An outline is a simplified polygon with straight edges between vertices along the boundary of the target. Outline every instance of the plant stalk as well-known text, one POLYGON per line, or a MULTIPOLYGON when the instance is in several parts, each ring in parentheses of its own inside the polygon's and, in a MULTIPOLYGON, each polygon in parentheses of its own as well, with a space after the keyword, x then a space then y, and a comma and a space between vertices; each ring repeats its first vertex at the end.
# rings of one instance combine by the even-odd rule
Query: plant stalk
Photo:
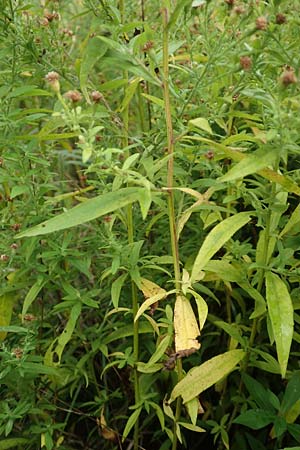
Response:
MULTIPOLYGON (((171 111, 171 107, 169 85, 169 36, 168 31, 169 9, 166 1, 162 10, 163 26, 163 91, 165 110, 165 114, 167 134, 167 147, 169 155, 167 177, 168 199, 168 212, 169 220, 170 236, 173 260, 176 291, 180 291, 180 273, 179 254, 176 224, 173 187, 174 181, 174 138, 171 111)), ((177 422, 179 421, 181 413, 181 398, 177 397, 175 419, 173 429, 173 435, 172 450, 177 450, 177 422)), ((177 368, 178 380, 182 379, 182 364, 180 358, 177 362, 177 368)))

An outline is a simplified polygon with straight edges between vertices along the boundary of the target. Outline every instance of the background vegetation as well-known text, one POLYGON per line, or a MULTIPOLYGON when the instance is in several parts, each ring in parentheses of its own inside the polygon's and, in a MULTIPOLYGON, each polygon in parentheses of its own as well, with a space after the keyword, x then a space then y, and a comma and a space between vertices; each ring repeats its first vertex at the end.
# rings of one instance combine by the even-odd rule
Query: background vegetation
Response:
POLYGON ((174 1, 76 0, 0 0, 0 197, 1 219, 0 250, 0 385, 0 449, 94 450, 99 449, 228 449, 233 450, 300 449, 299 294, 300 207, 299 166, 299 3, 295 0, 188 0, 174 1))

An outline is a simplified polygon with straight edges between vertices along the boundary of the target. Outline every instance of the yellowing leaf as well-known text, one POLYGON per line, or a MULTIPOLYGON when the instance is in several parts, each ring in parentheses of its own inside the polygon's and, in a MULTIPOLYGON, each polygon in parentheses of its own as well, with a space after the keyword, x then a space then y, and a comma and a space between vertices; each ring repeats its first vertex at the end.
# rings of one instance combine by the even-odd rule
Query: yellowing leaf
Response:
POLYGON ((202 130, 207 132, 209 134, 213 134, 212 130, 207 119, 203 118, 197 118, 189 121, 188 126, 189 124, 189 128, 194 128, 194 127, 202 129, 202 130))
POLYGON ((196 350, 200 348, 200 344, 197 340, 197 337, 201 334, 197 323, 196 318, 190 303, 188 299, 182 295, 178 295, 176 299, 174 313, 175 344, 176 353, 177 352, 189 349, 196 349, 196 350))
MULTIPOLYGON (((15 298, 15 296, 9 293, 7 293, 1 296, 0 297, 0 326, 9 326, 10 324, 13 309, 13 305, 15 298)), ((0 342, 4 340, 6 338, 7 332, 0 332, 0 342)))
POLYGON ((294 324, 293 311, 293 304, 290 295, 286 286, 279 276, 269 271, 266 275, 266 295, 268 308, 268 312, 272 326, 276 346, 277 354, 282 376, 284 379, 286 372, 287 366, 293 335, 294 324))
POLYGON ((145 297, 145 298, 149 298, 155 295, 164 293, 165 295, 167 292, 167 291, 148 279, 142 278, 141 280, 141 284, 140 288, 142 291, 145 297))
POLYGON ((223 378, 224 376, 228 375, 245 356, 245 352, 242 350, 233 350, 212 358, 201 365, 197 367, 192 368, 181 381, 178 382, 171 393, 170 402, 174 401, 181 394, 184 403, 185 403, 199 395, 199 394, 213 385, 223 378))

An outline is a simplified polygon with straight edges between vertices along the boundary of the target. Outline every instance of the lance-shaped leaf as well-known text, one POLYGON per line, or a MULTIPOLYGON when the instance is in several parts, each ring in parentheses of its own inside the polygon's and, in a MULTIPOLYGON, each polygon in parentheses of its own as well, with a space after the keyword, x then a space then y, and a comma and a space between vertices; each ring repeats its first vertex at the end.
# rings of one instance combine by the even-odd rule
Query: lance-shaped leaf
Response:
POLYGON ((46 366, 59 366, 60 362, 63 351, 65 347, 70 340, 81 312, 81 303, 77 303, 71 308, 70 316, 66 325, 63 331, 59 337, 53 340, 50 346, 47 350, 45 355, 44 362, 46 366))
MULTIPOLYGON (((16 296, 11 293, 6 293, 0 296, 0 327, 5 327, 9 326, 11 320, 13 308, 14 301, 16 300, 16 296)), ((6 338, 7 332, 5 331, 1 331, 0 334, 0 342, 4 340, 6 338)))
POLYGON ((231 168, 226 174, 219 178, 219 181, 233 181, 244 177, 250 174, 256 173, 268 166, 273 164, 276 157, 275 152, 267 151, 264 147, 263 149, 246 156, 247 157, 243 159, 231 168))
POLYGON ((285 377, 287 366, 293 335, 294 322, 293 315, 293 306, 291 298, 285 283, 281 279, 279 276, 269 271, 266 275, 266 293, 268 312, 272 326, 276 347, 278 360, 280 367, 282 377, 285 377))
POLYGON ((178 295, 176 299, 174 313, 175 344, 176 352, 185 351, 185 350, 194 349, 196 350, 200 348, 200 344, 197 340, 197 338, 200 334, 200 332, 194 312, 188 299, 182 295, 178 295))
POLYGON ((244 357, 246 353, 242 350, 233 350, 212 358, 201 365, 197 367, 192 368, 181 381, 178 382, 171 393, 170 402, 174 401, 178 396, 182 396, 184 404, 185 403, 197 396, 202 392, 216 383, 231 372, 244 357))
POLYGON ((52 218, 17 235, 18 238, 40 235, 46 234, 65 229, 82 224, 112 212, 138 200, 141 198, 143 189, 134 187, 127 187, 117 191, 109 192, 91 199, 89 199, 65 212, 52 218))
POLYGON ((206 237, 196 257, 193 267, 191 277, 191 281, 192 283, 199 279, 199 275, 201 271, 212 257, 234 234, 237 231, 241 228, 248 222, 249 222, 251 213, 245 212, 241 212, 230 217, 224 220, 213 228, 210 232, 206 237))

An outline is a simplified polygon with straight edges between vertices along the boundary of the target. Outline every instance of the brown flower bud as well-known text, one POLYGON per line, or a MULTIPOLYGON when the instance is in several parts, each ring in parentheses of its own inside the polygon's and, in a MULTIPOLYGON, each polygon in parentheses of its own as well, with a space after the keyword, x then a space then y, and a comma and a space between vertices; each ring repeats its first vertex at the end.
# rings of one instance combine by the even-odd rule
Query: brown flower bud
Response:
POLYGON ((142 48, 143 53, 144 52, 147 52, 148 51, 154 47, 154 45, 153 41, 147 41, 142 48))
POLYGON ((295 84, 297 82, 297 78, 294 72, 294 69, 290 67, 289 67, 285 69, 280 78, 281 83, 286 87, 287 86, 291 84, 295 84))
POLYGON ((13 244, 12 243, 10 247, 12 248, 10 249, 16 250, 18 248, 18 244, 14 243, 13 244))
POLYGON ((240 66, 241 66, 243 70, 248 71, 251 69, 252 65, 252 61, 251 57, 247 56, 241 56, 240 59, 240 66))
POLYGON ((29 322, 37 320, 37 317, 32 314, 25 314, 24 316, 24 320, 29 322))
POLYGON ((281 13, 277 13, 279 14, 276 14, 276 18, 275 20, 276 24, 280 25, 286 23, 287 20, 285 15, 281 13))
POLYGON ((235 14, 239 15, 244 14, 246 10, 245 9, 243 5, 237 5, 233 10, 235 14))
POLYGON ((21 224, 20 223, 16 223, 12 225, 11 228, 13 231, 19 231, 21 227, 21 224))
POLYGON ((0 261, 5 262, 9 260, 9 256, 5 254, 1 254, 0 257, 0 261))
POLYGON ((211 160, 214 158, 214 152, 211 150, 210 150, 206 152, 204 156, 205 156, 206 159, 211 160))
POLYGON ((268 26, 268 22, 266 17, 262 16, 261 16, 256 19, 256 28, 259 30, 266 30, 268 26))
POLYGON ((76 90, 70 90, 64 94, 64 97, 70 100, 74 103, 76 103, 82 100, 82 97, 81 93, 76 90))

